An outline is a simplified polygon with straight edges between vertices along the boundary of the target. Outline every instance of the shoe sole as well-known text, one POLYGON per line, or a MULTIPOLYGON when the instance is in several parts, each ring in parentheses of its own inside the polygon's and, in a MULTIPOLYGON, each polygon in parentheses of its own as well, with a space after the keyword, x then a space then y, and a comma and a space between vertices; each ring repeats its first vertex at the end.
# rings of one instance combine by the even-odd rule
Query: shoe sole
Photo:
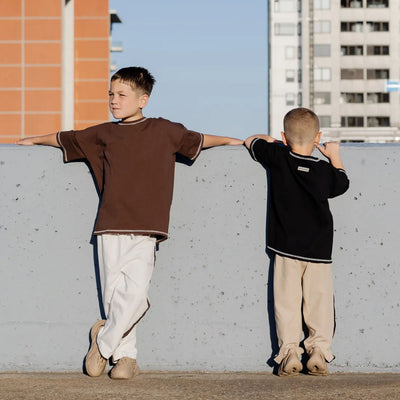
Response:
POLYGON ((299 372, 288 373, 286 372, 278 372, 278 376, 283 377, 288 377, 297 376, 301 373, 299 372))
POLYGON ((297 369, 291 372, 287 372, 284 370, 283 369, 281 370, 278 369, 278 376, 287 376, 287 377, 291 376, 295 376, 299 375, 303 368, 302 369, 302 366, 297 369))
POLYGON ((324 371, 318 372, 308 371, 308 374, 315 376, 326 376, 330 373, 328 371, 324 371))
POLYGON ((91 344, 88 352, 85 358, 85 369, 87 374, 92 377, 97 377, 101 375, 104 371, 106 364, 105 362, 104 368, 100 373, 96 374, 91 374, 88 372, 87 363, 87 359, 91 353, 95 352, 94 351, 98 352, 99 351, 94 349, 97 347, 97 336, 99 331, 102 326, 104 326, 105 322, 104 320, 98 320, 92 327, 90 332, 91 344))
POLYGON ((127 376, 113 376, 112 371, 113 370, 111 370, 109 375, 111 379, 116 380, 126 380, 133 379, 135 377, 139 375, 140 371, 138 367, 136 366, 134 371, 133 376, 125 377, 127 376))

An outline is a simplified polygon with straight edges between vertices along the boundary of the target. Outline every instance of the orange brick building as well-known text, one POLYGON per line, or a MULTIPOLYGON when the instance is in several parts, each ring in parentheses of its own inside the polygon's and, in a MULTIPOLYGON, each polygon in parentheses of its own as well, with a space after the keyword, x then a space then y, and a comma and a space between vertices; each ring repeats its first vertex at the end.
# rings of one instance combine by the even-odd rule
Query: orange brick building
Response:
POLYGON ((107 101, 110 61, 110 21, 108 0, 0 0, 0 143, 12 143, 20 137, 50 133, 70 129, 79 129, 109 120, 107 101))

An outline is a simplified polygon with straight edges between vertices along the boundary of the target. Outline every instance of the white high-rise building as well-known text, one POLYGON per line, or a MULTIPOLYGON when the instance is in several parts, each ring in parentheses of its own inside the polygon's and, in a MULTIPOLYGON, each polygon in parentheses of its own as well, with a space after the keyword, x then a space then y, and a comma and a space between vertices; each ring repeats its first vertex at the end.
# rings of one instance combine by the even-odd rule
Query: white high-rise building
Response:
POLYGON ((400 94, 399 90, 400 68, 400 0, 270 0, 269 21, 270 32, 269 39, 270 71, 269 82, 270 135, 280 137, 283 115, 292 108, 301 106, 313 109, 319 117, 325 140, 380 142, 389 142, 400 141, 400 94))

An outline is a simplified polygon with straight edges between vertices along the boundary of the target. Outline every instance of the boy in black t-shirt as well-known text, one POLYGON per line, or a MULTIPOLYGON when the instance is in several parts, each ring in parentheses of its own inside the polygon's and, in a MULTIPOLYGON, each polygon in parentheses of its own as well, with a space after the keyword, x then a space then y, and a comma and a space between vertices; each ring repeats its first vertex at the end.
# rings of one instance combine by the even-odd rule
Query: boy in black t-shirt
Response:
POLYGON ((287 113, 284 119, 283 143, 267 135, 255 135, 246 139, 245 144, 254 159, 262 164, 269 172, 269 190, 268 249, 275 253, 274 272, 274 305, 278 340, 280 349, 274 360, 279 364, 278 375, 283 376, 296 375, 303 369, 299 356, 304 352, 299 346, 302 335, 302 316, 308 328, 309 335, 303 343, 309 357, 307 368, 309 373, 315 375, 325 375, 329 373, 326 363, 334 359, 331 346, 334 330, 334 312, 331 258, 333 235, 333 221, 329 208, 328 199, 341 195, 348 189, 349 181, 343 167, 339 152, 339 143, 331 142, 319 145, 320 135, 318 118, 311 110, 304 108, 296 108, 287 113), (330 163, 311 156, 315 147, 329 159, 330 163))

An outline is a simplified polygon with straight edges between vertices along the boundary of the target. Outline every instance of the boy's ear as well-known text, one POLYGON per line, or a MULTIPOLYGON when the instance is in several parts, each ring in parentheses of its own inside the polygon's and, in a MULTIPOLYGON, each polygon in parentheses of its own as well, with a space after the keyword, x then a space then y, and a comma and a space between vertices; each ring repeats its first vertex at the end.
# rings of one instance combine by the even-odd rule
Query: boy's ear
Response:
POLYGON ((322 132, 320 132, 322 131, 318 132, 315 138, 314 143, 318 143, 316 144, 320 143, 320 139, 321 139, 322 132))
POLYGON ((284 131, 281 131, 281 135, 283 143, 287 146, 288 145, 287 142, 286 136, 284 131))
POLYGON ((139 101, 139 106, 142 110, 147 104, 149 99, 149 95, 145 94, 144 94, 140 96, 139 101))

